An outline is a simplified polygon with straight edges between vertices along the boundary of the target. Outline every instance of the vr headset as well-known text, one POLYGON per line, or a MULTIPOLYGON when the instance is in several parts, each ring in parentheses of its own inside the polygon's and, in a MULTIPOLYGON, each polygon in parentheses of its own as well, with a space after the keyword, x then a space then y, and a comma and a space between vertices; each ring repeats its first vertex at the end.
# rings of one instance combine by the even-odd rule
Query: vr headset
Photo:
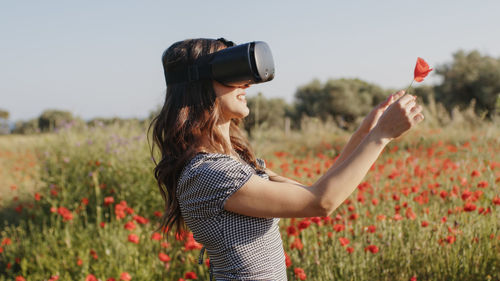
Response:
POLYGON ((227 86, 240 86, 261 83, 269 81, 273 79, 275 74, 274 63, 270 48, 265 42, 258 41, 237 45, 235 46, 233 42, 221 38, 217 40, 222 42, 229 47, 214 53, 200 57, 191 64, 187 65, 180 65, 174 68, 170 67, 168 73, 166 70, 165 60, 162 59, 163 63, 165 77, 167 86, 173 84, 189 82, 207 79, 217 81, 227 86))

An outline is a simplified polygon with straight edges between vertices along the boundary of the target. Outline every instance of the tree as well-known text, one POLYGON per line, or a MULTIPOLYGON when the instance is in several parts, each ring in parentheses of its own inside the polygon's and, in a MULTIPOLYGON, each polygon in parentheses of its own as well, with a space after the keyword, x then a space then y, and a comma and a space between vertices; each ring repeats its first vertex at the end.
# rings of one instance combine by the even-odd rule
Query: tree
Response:
POLYGON ((468 53, 461 50, 453 54, 453 62, 436 67, 436 73, 442 76, 444 82, 436 87, 436 100, 444 104, 450 112, 456 107, 463 109, 467 107, 474 98, 475 102, 475 111, 480 114, 484 113, 490 117, 498 112, 497 104, 500 104, 500 59, 482 55, 477 51, 472 51, 468 53))
POLYGON ((263 96, 262 93, 258 93, 258 95, 247 99, 247 104, 250 110, 249 114, 244 120, 244 127, 246 131, 250 134, 253 129, 260 128, 284 128, 284 123, 285 113, 287 105, 285 101, 281 98, 272 98, 268 99, 263 96))
POLYGON ((342 127, 346 127, 342 123, 353 123, 356 119, 365 115, 376 105, 386 98, 388 93, 379 86, 357 79, 330 79, 323 86, 317 79, 308 84, 299 88, 295 94, 295 110, 296 118, 305 115, 312 117, 318 117, 323 121, 332 116, 342 127))
POLYGON ((72 113, 68 111, 54 110, 45 110, 38 119, 38 125, 41 131, 44 132, 52 131, 57 128, 59 128, 65 124, 70 122, 74 120, 72 113))

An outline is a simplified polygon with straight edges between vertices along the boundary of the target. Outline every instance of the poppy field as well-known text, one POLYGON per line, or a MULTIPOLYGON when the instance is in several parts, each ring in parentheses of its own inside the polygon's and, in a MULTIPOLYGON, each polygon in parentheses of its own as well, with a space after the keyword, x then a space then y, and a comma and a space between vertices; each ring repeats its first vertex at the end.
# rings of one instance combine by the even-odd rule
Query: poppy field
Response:
MULTIPOLYGON (((158 229, 163 203, 152 173, 153 165, 144 128, 136 125, 126 125, 62 130, 54 134, 38 136, 37 142, 27 142, 9 137, 0 137, 0 156, 2 183, 0 201, 0 281, 45 280, 120 281, 137 280, 209 280, 209 261, 206 254, 199 264, 200 244, 196 242, 190 232, 164 238, 158 229)), ((389 144, 354 193, 328 217, 294 218, 281 219, 280 224, 289 280, 500 280, 500 132, 493 124, 468 130, 420 128, 389 144)), ((256 143, 257 156, 266 160, 267 167, 279 174, 310 185, 332 165, 345 142, 347 135, 332 135, 317 137, 313 145, 306 135, 297 138, 285 137, 256 143)))

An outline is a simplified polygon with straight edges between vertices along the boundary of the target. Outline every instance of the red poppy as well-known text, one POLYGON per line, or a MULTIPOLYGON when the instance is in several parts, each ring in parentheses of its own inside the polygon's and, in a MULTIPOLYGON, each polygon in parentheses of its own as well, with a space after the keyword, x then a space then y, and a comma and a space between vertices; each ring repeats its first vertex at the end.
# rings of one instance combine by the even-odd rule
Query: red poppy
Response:
POLYGON ((114 198, 111 196, 107 197, 105 197, 104 200, 104 205, 107 206, 113 203, 114 203, 114 198))
POLYGON ((291 225, 287 227, 287 234, 290 236, 297 236, 298 234, 298 232, 294 225, 291 225))
POLYGON ((476 210, 476 205, 475 205, 471 203, 466 203, 464 206, 464 211, 469 212, 476 210))
POLYGON ((151 237, 152 240, 155 240, 160 241, 162 238, 161 234, 156 232, 154 232, 151 237))
POLYGON ((366 247, 365 246, 365 251, 370 251, 372 253, 376 253, 380 250, 379 249, 376 245, 370 245, 366 247))
POLYGON ((130 222, 127 222, 124 226, 125 229, 129 230, 133 230, 137 227, 136 226, 133 221, 128 221, 130 222))
POLYGON ((421 58, 419 57, 418 56, 417 61, 414 71, 414 80, 417 82, 422 82, 427 75, 434 69, 428 67, 430 66, 421 58))
POLYGON ((345 229, 345 225, 341 224, 335 224, 333 227, 333 229, 337 232, 343 231, 345 229))
POLYGON ((348 245, 350 242, 348 238, 341 237, 340 236, 339 241, 342 246, 348 245))
POLYGON ((121 272, 120 280, 125 281, 130 281, 132 279, 130 274, 127 272, 123 272, 122 274, 121 272))
POLYGON ((134 234, 130 234, 128 237, 128 241, 133 243, 138 244, 139 242, 139 238, 138 236, 134 234))
POLYGON ((136 216, 133 216, 133 218, 137 223, 142 224, 146 224, 150 221, 148 219, 138 215, 134 215, 136 216))
POLYGON ((299 250, 302 250, 303 249, 303 245, 300 239, 301 238, 296 237, 293 242, 292 242, 290 246, 292 248, 290 249, 295 249, 295 248, 299 250))
POLYGON ((193 272, 188 272, 186 273, 184 278, 187 279, 198 279, 197 275, 193 272))

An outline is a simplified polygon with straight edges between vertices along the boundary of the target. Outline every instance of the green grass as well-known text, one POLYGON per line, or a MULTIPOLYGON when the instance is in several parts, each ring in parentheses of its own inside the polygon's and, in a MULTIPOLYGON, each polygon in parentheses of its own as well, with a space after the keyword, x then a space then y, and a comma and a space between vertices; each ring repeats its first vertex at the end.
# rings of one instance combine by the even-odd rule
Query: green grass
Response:
MULTIPOLYGON (((303 219, 282 219, 280 224, 285 251, 292 261, 288 271, 289 280, 295 280, 294 268, 303 268, 308 280, 409 280, 414 276, 419 280, 500 280, 500 206, 493 203, 494 198, 500 197, 500 133, 493 124, 467 130, 451 127, 440 130, 421 128, 390 144, 364 180, 365 186, 354 192, 348 200, 328 218, 321 218, 322 226, 312 222, 296 236, 288 235, 287 228, 293 224, 296 228, 303 219), (292 242, 298 238, 303 243, 303 249, 291 249, 292 242), (476 205, 476 210, 467 213, 463 209, 466 202, 476 205), (378 253, 364 251, 368 245, 377 245, 378 253), (467 190, 476 194, 463 201, 462 194, 467 190), (334 231, 335 224, 345 224, 345 229, 339 232, 334 231), (350 239, 349 245, 341 246, 339 237, 350 239), (414 219, 406 217, 409 207, 415 215, 414 219), (374 234, 365 230, 371 225, 376 227, 374 234), (398 207, 402 220, 394 220, 398 207), (430 224, 422 228, 422 220, 430 224), (371 199, 378 199, 378 204, 374 205, 371 199), (346 250, 352 246, 352 254, 346 250), (481 175, 472 175, 475 170, 481 175), (445 190, 447 196, 440 197, 445 190)), ((64 131, 49 135, 0 138, 3 166, 12 168, 17 157, 28 150, 36 154, 34 167, 27 168, 9 179, 18 188, 3 187, 0 214, 0 243, 8 238, 13 242, 0 246, 0 280, 12 280, 21 275, 27 280, 48 280, 51 276, 59 275, 59 280, 85 280, 90 273, 104 281, 111 277, 119 280, 122 272, 128 272, 134 280, 177 280, 189 272, 195 272, 200 280, 208 280, 208 267, 197 263, 199 250, 185 250, 186 240, 169 239, 168 245, 151 238, 159 220, 153 212, 162 210, 163 203, 152 173, 153 165, 151 161, 144 128, 133 126, 113 126, 64 131), (131 208, 124 218, 116 218, 115 207, 122 200, 131 208), (136 214, 149 220, 145 225, 134 222, 136 228, 130 231, 124 227, 136 214), (68 222, 56 211, 61 206, 71 211, 72 217, 68 222), (162 251, 172 259, 167 263, 162 262, 157 255, 162 251), (139 236, 139 244, 127 241, 130 234, 139 236), (105 197, 113 197, 115 203, 104 205, 105 197), (30 181, 22 176, 31 172, 30 181), (34 192, 42 197, 35 201, 34 192), (8 150, 13 158, 6 158, 8 150), (3 197, 7 190, 10 197, 3 197)), ((308 184, 324 173, 347 139, 347 134, 314 128, 305 133, 293 132, 288 137, 279 132, 255 132, 252 142, 259 156, 266 159, 269 167, 276 172, 308 184), (279 151, 286 151, 288 155, 280 156, 279 151)))

